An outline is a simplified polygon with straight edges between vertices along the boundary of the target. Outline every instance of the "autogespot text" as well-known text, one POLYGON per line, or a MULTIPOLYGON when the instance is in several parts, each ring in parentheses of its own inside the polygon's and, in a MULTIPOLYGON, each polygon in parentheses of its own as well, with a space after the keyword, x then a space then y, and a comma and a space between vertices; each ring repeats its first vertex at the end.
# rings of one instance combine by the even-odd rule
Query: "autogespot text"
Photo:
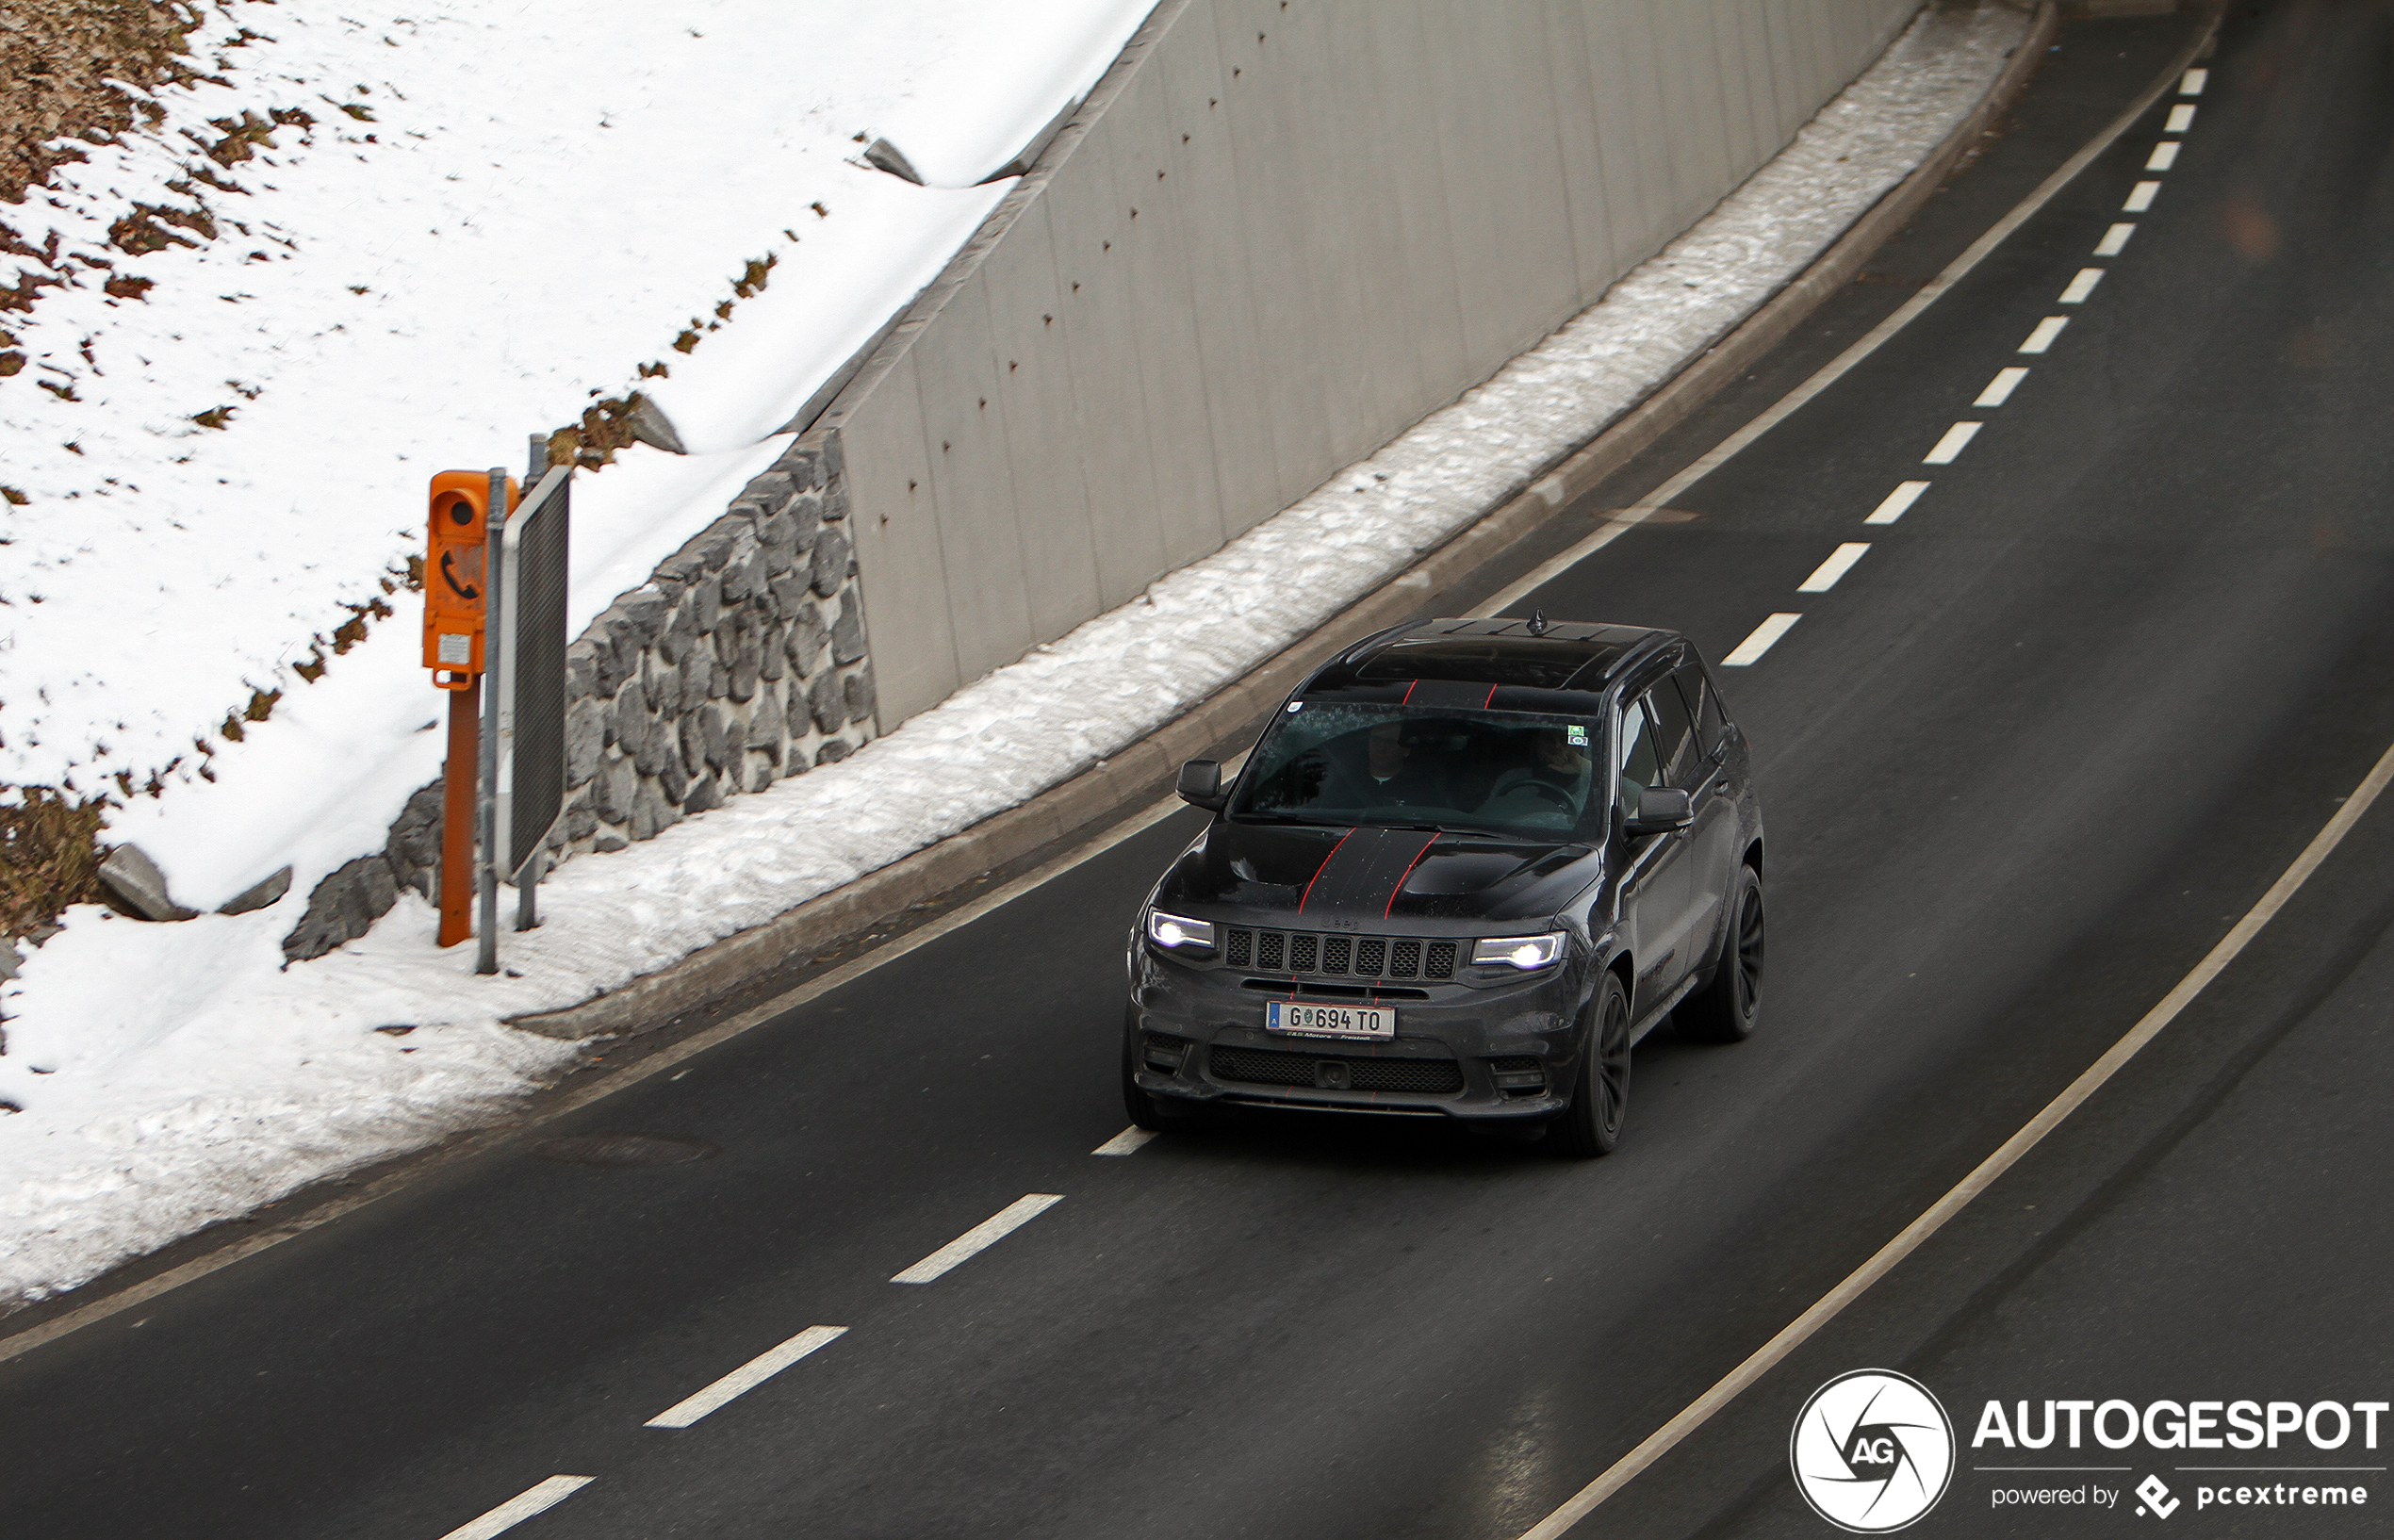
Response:
POLYGON ((2049 1400, 2041 1402, 2041 1416, 2032 1419, 2030 1401, 2019 1401, 2010 1416, 2002 1401, 1987 1401, 1971 1443, 1974 1450, 1989 1448, 2040 1450, 2055 1447, 2080 1450, 2087 1435, 2105 1450, 2121 1450, 2139 1445, 2157 1450, 2253 1450, 2292 1448, 2297 1434, 2315 1450, 2343 1450, 2358 1433, 2363 1450, 2378 1450, 2381 1416, 2390 1408, 2387 1401, 2317 1401, 2307 1406, 2294 1401, 2154 1401, 2141 1407, 2123 1400, 2049 1400))

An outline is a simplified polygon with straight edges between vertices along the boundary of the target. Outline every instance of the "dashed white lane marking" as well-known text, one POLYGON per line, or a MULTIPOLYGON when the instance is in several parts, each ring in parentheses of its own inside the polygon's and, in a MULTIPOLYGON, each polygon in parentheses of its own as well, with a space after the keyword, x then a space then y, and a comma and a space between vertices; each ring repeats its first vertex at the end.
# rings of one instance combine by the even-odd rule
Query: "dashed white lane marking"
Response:
POLYGON ((2133 222, 2118 222, 2110 225, 2093 252, 2095 255, 2107 257, 2120 254, 2138 226, 2133 222))
POLYGON ((1987 407, 2003 405, 2029 372, 2025 367, 2009 367, 1999 370, 1973 402, 1974 406, 1987 407))
POLYGON ((1894 524, 1930 485, 1930 482, 1914 480, 1903 482, 1882 500, 1865 520, 1867 524, 1894 524))
POLYGON ((1842 542, 1831 556, 1825 561, 1799 585, 1798 593, 1827 593, 1870 549, 1869 543, 1842 542))
POLYGON ((1030 1194, 1023 1198, 891 1279, 895 1284, 926 1284, 944 1274, 1062 1200, 1059 1194, 1030 1194))
POLYGON ((1115 1156, 1131 1155, 1157 1136, 1154 1131, 1132 1126, 1125 1129, 1090 1152, 1093 1155, 1115 1156))
POLYGON ((2123 206, 2123 211, 2136 213, 2148 212, 2161 186, 2158 181, 2141 181, 2137 183, 2123 206))
POLYGON ((2185 73, 2179 93, 2186 95, 2198 95, 2202 93, 2207 81, 2207 68, 2191 68, 2185 73))
POLYGON ((2079 270, 2059 297, 2058 303, 2082 303, 2092 292, 2104 276, 2105 270, 2092 268, 2079 270))
POLYGON ((683 1429, 847 1332, 847 1327, 817 1326, 809 1328, 648 1420, 646 1427, 683 1429))
POLYGON ((2041 319, 2017 351, 2022 353, 2041 354, 2045 352, 2068 324, 2068 317, 2048 317, 2041 319))
POLYGON ((2173 134, 2183 134, 2189 131, 2193 123, 2196 109, 2191 104, 2181 104, 2172 106, 2164 126, 2164 132, 2173 134))
POLYGON ((441 1540, 490 1540, 520 1522, 546 1511, 596 1479, 588 1476, 554 1475, 460 1528, 451 1531, 441 1540))
POLYGON ((1756 662, 1801 618, 1800 614, 1782 613, 1772 614, 1735 648, 1722 660, 1723 666, 1748 666, 1756 662))
POLYGON ((1983 424, 1976 421, 1958 421, 1951 426, 1924 458, 1923 464, 1940 465, 1952 463, 1977 434, 1983 424))
POLYGON ((2165 172, 2173 169, 2180 145, 2178 140, 2163 140, 2156 144, 2149 156, 2144 169, 2149 171, 2165 172))

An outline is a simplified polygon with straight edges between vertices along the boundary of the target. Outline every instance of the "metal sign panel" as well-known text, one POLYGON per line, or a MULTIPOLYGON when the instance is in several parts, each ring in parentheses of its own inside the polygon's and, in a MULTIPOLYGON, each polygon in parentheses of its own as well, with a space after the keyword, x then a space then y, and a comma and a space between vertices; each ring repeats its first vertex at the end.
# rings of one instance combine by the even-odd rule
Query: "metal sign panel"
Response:
POLYGON ((569 470, 552 468, 510 526, 506 569, 513 665, 508 678, 512 724, 510 742, 512 767, 503 869, 515 877, 538 852, 560 811, 565 787, 565 742, 566 603, 569 549, 569 470))

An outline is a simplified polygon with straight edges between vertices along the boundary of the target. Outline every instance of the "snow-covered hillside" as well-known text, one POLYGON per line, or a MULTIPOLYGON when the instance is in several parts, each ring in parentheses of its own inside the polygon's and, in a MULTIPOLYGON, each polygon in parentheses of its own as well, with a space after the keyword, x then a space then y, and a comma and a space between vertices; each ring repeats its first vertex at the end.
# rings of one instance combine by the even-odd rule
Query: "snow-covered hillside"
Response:
MULTIPOLYGON (((213 78, 158 93, 155 124, 61 170, 8 218, 45 254, 20 267, 70 279, 9 322, 26 364, 0 384, 0 485, 8 489, 0 579, 0 783, 102 791, 121 772, 138 788, 174 763, 186 778, 257 693, 305 689, 295 673, 418 546, 425 478, 448 467, 520 466, 527 434, 572 424, 593 401, 644 389, 668 409, 692 450, 733 451, 762 439, 945 262, 1008 185, 975 185, 1100 75, 1148 9, 1148 0, 1049 0, 1025 8, 945 0, 533 1, 500 8, 460 0, 334 7, 318 0, 221 0, 192 41, 213 78), (915 186, 861 163, 865 139, 888 136, 934 186, 915 186)), ((695 470, 615 494, 607 472, 579 498, 594 531, 648 532, 660 554, 717 512, 686 500, 695 470)))

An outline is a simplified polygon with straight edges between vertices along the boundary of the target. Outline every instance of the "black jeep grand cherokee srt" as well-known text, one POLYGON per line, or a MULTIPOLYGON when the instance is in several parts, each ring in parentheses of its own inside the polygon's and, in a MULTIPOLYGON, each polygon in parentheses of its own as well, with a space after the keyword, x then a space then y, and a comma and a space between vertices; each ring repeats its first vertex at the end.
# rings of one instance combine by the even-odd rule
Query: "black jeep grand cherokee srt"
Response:
POLYGON ((1211 761, 1183 767, 1179 795, 1215 816, 1155 887, 1133 932, 1122 1077, 1131 1119, 1149 1129, 1226 1104, 1534 1123, 1558 1154, 1586 1157, 1613 1150, 1621 1132, 1633 1044, 1668 1013, 1696 1036, 1737 1041, 1754 1029, 1763 960, 1763 827, 1746 745, 1696 650, 1676 632, 1543 620, 1435 620, 1373 635, 1316 671, 1287 698, 1230 787, 1211 761))

